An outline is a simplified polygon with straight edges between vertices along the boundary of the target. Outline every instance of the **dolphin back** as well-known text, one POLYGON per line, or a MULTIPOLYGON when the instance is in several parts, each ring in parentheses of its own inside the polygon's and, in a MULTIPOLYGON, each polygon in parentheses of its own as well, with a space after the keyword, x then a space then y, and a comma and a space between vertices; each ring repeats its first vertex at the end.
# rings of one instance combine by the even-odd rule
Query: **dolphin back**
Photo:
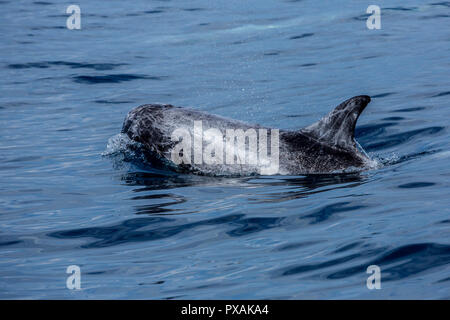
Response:
MULTIPOLYGON (((369 158, 354 140, 354 132, 357 119, 371 99, 367 96, 356 96, 342 103, 321 120, 299 131, 274 130, 276 135, 272 137, 272 129, 256 125, 252 125, 191 109, 159 104, 142 105, 130 111, 125 119, 122 130, 130 139, 143 145, 147 162, 153 165, 155 159, 161 159, 163 166, 169 162, 176 171, 212 175, 234 175, 267 174, 266 167, 276 167, 277 174, 299 174, 336 172, 350 169, 367 167, 369 158), (260 143, 254 148, 246 147, 245 133, 249 135, 248 141, 252 140, 256 144, 257 139, 250 139, 252 131, 257 135, 261 130, 262 134, 268 134, 270 129, 270 159, 268 158, 267 147, 261 149, 260 143), (209 129, 213 129, 223 138, 203 140, 209 129), (174 155, 180 156, 180 149, 184 161, 177 164, 172 160, 174 155), (237 135, 238 129, 244 136, 241 142, 233 135, 237 135), (207 157, 214 148, 214 161, 207 157), (214 162, 216 154, 220 154, 218 162, 214 162), (186 156, 184 150, 192 150, 186 156), (236 157, 227 157, 230 153, 236 157), (178 136, 183 131, 182 139, 178 136)), ((268 143, 267 136, 261 141, 268 143)))

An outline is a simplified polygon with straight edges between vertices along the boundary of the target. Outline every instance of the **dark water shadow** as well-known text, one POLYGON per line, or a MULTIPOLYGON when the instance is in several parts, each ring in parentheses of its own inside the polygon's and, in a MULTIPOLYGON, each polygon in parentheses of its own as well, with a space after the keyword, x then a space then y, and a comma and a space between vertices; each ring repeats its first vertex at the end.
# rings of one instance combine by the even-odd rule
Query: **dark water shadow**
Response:
POLYGON ((118 83, 135 80, 162 80, 166 77, 156 76, 151 76, 135 74, 109 74, 107 75, 98 75, 94 76, 92 75, 88 75, 74 76, 73 79, 74 82, 86 84, 111 83, 118 83))
MULTIPOLYGON (((169 238, 181 233, 203 226, 213 225, 227 237, 239 237, 274 228, 282 228, 287 222, 302 225, 323 223, 338 213, 357 210, 363 206, 346 201, 324 206, 318 209, 298 213, 294 218, 283 216, 278 217, 250 216, 243 214, 227 214, 199 220, 194 222, 187 222, 182 216, 186 214, 193 214, 198 213, 200 208, 188 204, 190 197, 163 190, 186 187, 230 184, 230 178, 205 177, 190 175, 182 175, 147 172, 131 172, 123 175, 122 181, 133 188, 135 195, 127 200, 133 201, 148 201, 153 203, 132 206, 134 214, 147 216, 128 219, 109 226, 100 226, 59 231, 48 233, 47 236, 60 239, 73 239, 90 238, 94 239, 80 247, 85 248, 96 248, 114 246, 125 243, 154 241, 169 238)), ((318 189, 326 186, 330 189, 342 187, 342 183, 355 182, 359 183, 364 180, 357 174, 339 175, 318 175, 292 178, 248 177, 233 180, 240 186, 261 186, 263 190, 267 187, 289 186, 289 192, 266 195, 265 201, 274 202, 286 201, 298 197, 304 197, 318 189), (292 187, 299 190, 292 191, 292 187)), ((232 182, 231 186, 236 187, 232 182)))
POLYGON ((401 145, 404 143, 409 141, 417 137, 421 137, 432 136, 437 134, 441 132, 446 128, 438 126, 429 127, 413 130, 408 131, 390 135, 383 137, 379 137, 374 141, 370 143, 364 145, 365 150, 370 151, 377 151, 401 145))
POLYGON ((95 240, 81 246, 81 248, 99 248, 119 245, 124 243, 143 242, 147 242, 169 238, 185 231, 194 229, 200 226, 225 225, 231 230, 224 232, 230 237, 237 237, 279 226, 283 218, 264 217, 248 218, 243 214, 232 214, 216 218, 206 219, 200 221, 189 223, 184 223, 173 218, 161 217, 132 218, 110 226, 102 226, 86 228, 82 228, 48 233, 47 236, 60 239, 69 239, 94 238, 95 240))
POLYGON ((126 243, 143 242, 147 242, 166 239, 187 231, 195 229, 201 226, 215 226, 216 230, 222 233, 224 237, 231 237, 231 238, 244 236, 270 229, 281 228, 287 223, 292 227, 293 224, 302 225, 309 221, 309 224, 314 224, 321 223, 329 219, 335 214, 345 212, 357 210, 364 207, 350 202, 342 202, 331 205, 327 205, 319 209, 309 213, 299 213, 295 220, 284 216, 277 217, 249 216, 242 214, 229 214, 219 217, 215 217, 204 219, 194 222, 188 222, 184 219, 178 219, 175 217, 158 216, 131 218, 109 226, 100 226, 85 228, 79 228, 48 233, 47 236, 59 239, 76 239, 89 238, 94 239, 81 246, 81 248, 98 248, 114 246, 126 243))
POLYGON ((450 246, 436 243, 417 243, 396 247, 396 248, 384 251, 384 253, 364 264, 344 269, 328 274, 327 278, 332 279, 336 279, 348 277, 357 274, 361 272, 365 272, 368 265, 378 265, 381 269, 383 273, 383 281, 390 281, 403 279, 423 272, 429 269, 439 267, 450 263, 450 246))
POLYGON ((350 253, 344 256, 329 259, 318 263, 302 264, 281 268, 273 273, 273 277, 283 277, 288 276, 310 274, 323 269, 333 269, 319 275, 321 278, 332 279, 340 279, 364 274, 369 265, 378 265, 382 271, 382 277, 383 281, 390 281, 399 280, 422 273, 430 269, 441 267, 450 263, 450 245, 434 243, 417 243, 391 248, 385 247, 381 248, 369 249, 359 248, 358 252, 350 253), (336 269, 341 265, 354 261, 361 260, 356 265, 340 269, 336 269))

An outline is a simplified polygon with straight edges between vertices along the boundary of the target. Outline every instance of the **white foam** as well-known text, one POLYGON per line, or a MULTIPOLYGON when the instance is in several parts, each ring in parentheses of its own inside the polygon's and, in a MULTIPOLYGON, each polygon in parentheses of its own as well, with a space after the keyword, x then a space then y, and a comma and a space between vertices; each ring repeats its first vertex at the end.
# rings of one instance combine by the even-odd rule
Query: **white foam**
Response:
POLYGON ((133 143, 126 134, 120 133, 116 135, 115 135, 108 139, 107 145, 105 151, 103 151, 101 155, 104 156, 109 156, 129 151, 129 146, 133 143))

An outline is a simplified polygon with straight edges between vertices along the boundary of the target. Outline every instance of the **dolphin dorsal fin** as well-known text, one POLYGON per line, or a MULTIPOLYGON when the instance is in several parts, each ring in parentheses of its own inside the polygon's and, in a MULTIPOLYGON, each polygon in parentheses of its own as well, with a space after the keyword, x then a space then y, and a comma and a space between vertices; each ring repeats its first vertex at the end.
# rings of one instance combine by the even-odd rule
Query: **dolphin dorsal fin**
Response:
POLYGON ((351 98, 338 105, 333 111, 319 121, 301 130, 302 133, 312 136, 315 139, 332 146, 336 146, 343 149, 352 150, 357 149, 356 143, 354 137, 355 126, 359 116, 371 100, 369 96, 363 95, 351 98))

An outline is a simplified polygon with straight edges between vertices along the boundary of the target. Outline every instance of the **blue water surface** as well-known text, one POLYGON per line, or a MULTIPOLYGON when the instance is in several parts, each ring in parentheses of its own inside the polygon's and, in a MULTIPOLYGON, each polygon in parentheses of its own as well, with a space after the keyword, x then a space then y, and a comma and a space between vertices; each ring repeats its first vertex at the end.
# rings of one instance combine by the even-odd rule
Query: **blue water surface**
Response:
POLYGON ((416 1, 283 1, 279 0, 173 1, 25 1, 1 0, 1 35, 0 70, 0 299, 340 299, 450 299, 450 198, 449 185, 450 137, 449 132, 450 2, 436 0, 416 1), (362 93, 373 97, 357 124, 356 137, 364 149, 380 164, 379 168, 359 173, 301 176, 207 177, 146 170, 116 157, 104 156, 108 139, 119 133, 126 113, 139 104, 159 102, 185 106, 222 116, 283 129, 296 129, 311 124, 346 99, 362 93), (81 30, 68 30, 66 8, 71 3, 81 7, 81 30), (381 30, 368 30, 366 8, 372 4, 381 6, 381 30), (67 266, 81 267, 81 290, 66 289, 67 266), (381 289, 369 290, 366 285, 368 265, 381 267, 381 289))

